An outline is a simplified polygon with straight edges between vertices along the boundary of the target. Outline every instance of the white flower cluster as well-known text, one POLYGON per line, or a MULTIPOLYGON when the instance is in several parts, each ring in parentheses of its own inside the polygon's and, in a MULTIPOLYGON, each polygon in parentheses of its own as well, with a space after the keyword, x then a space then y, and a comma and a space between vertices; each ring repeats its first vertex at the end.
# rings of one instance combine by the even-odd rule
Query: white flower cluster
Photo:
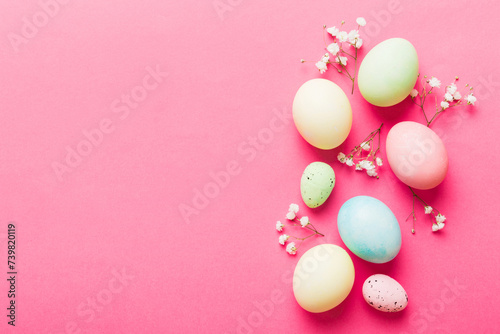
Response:
MULTIPOLYGON (((348 57, 344 56, 348 54, 343 50, 343 42, 357 49, 361 48, 363 41, 360 37, 359 32, 359 28, 366 25, 365 18, 359 17, 356 21, 358 25, 358 29, 352 30, 350 32, 342 31, 338 28, 334 26, 326 29, 327 32, 334 38, 334 42, 328 45, 326 49, 329 53, 324 54, 320 60, 315 65, 322 75, 328 68, 327 65, 330 64, 335 63, 344 68, 347 66, 348 57), (330 59, 330 54, 334 57, 333 58, 333 63, 330 59)), ((344 23, 342 21, 341 28, 344 23)))
POLYGON ((445 225, 444 222, 446 219, 446 217, 440 213, 434 217, 436 221, 432 226, 432 231, 435 232, 444 228, 445 225))
MULTIPOLYGON (((319 233, 310 222, 309 218, 306 216, 304 216, 299 219, 297 216, 299 209, 299 205, 291 203, 289 207, 288 211, 286 215, 286 219, 294 223, 291 224, 297 226, 300 224, 301 228, 306 228, 314 233, 309 236, 317 234, 323 236, 323 234, 319 233)), ((278 241, 281 245, 285 245, 288 240, 292 238, 303 241, 309 237, 301 238, 292 236, 285 234, 281 234, 278 239, 278 241)), ((290 255, 295 255, 298 248, 294 242, 291 242, 286 245, 286 250, 290 255)), ((276 229, 278 232, 282 232, 286 226, 280 221, 276 221, 276 229)))

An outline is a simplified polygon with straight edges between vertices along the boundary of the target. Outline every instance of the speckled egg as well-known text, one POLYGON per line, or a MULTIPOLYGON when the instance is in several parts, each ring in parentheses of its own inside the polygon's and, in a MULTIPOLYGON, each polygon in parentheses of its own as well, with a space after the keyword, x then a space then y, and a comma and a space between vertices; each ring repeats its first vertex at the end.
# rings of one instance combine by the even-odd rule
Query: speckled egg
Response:
POLYGON ((408 301, 408 297, 406 292, 402 286, 395 280, 387 275, 380 274, 376 274, 367 278, 363 285, 362 290, 363 296, 365 300, 369 305, 378 310, 384 312, 399 312, 406 308, 408 301))
POLYGON ((394 259, 400 250, 402 241, 399 223, 389 207, 379 200, 369 196, 357 196, 350 199, 343 204, 339 211, 337 220, 338 230, 342 240, 349 249, 357 256, 369 262, 376 263, 385 263, 394 259))
POLYGON ((322 162, 313 162, 306 167, 303 173, 300 184, 302 198, 304 202, 308 207, 313 208, 319 207, 321 205, 328 199, 335 185, 335 173, 331 166, 322 162))
POLYGON ((444 179, 448 170, 448 157, 446 149, 443 142, 435 132, 423 124, 409 121, 405 121, 397 124, 392 127, 387 136, 386 143, 387 160, 393 172, 402 182, 411 187, 424 190, 433 188, 439 185, 444 179))

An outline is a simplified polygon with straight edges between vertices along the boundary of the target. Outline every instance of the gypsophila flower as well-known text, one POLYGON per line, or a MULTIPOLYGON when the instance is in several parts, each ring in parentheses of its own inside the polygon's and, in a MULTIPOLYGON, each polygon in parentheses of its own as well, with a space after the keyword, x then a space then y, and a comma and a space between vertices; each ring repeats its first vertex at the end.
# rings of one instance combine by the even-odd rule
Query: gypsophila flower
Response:
POLYGON ((299 206, 296 204, 293 203, 289 205, 289 209, 288 210, 293 212, 294 213, 298 213, 299 209, 299 206))
POLYGON ((425 211, 425 214, 431 214, 433 210, 434 209, 430 206, 426 206, 424 207, 425 211))
POLYGON ((410 93, 410 95, 413 99, 414 98, 417 96, 418 96, 419 93, 418 92, 416 89, 412 89, 410 93))
POLYGON ((445 226, 445 224, 443 223, 437 223, 438 229, 440 230, 444 228, 445 226))
POLYGON ((475 105, 474 104, 477 100, 475 96, 474 97, 472 93, 466 96, 467 104, 471 105, 475 105))
POLYGON ((300 221, 301 226, 304 227, 308 225, 309 223, 309 218, 306 216, 305 216, 301 218, 300 221))
POLYGON ((342 56, 338 56, 335 58, 335 62, 340 64, 344 66, 348 65, 347 64, 347 59, 348 61, 347 57, 342 56))
POLYGON ((449 85, 446 90, 447 92, 448 93, 452 95, 457 91, 457 85, 456 87, 455 83, 453 83, 449 85))
POLYGON ((444 110, 448 108, 450 107, 448 106, 450 106, 448 102, 444 101, 443 100, 440 104, 441 108, 444 110))
POLYGON ((441 81, 434 77, 432 77, 429 81, 429 83, 428 81, 430 87, 435 87, 439 88, 441 84, 441 81))
POLYGON ((375 177, 379 176, 378 175, 376 170, 374 169, 368 169, 367 172, 368 176, 375 177))
POLYGON ((334 26, 335 27, 327 28, 326 31, 334 37, 336 37, 339 32, 340 32, 339 29, 334 26))
POLYGON ((435 218, 437 223, 443 223, 446 219, 447 218, 443 215, 439 213, 435 218))
POLYGON ((345 163, 346 165, 351 167, 352 166, 354 165, 353 159, 351 158, 347 158, 346 160, 345 158, 345 163))
POLYGON ((336 36, 339 41, 339 42, 343 43, 341 42, 346 42, 348 39, 348 33, 345 31, 340 31, 336 36))
POLYGON ((366 142, 366 141, 362 143, 361 142, 360 146, 363 150, 368 151, 370 151, 370 146, 369 142, 366 142))
POLYGON ((435 232, 439 230, 439 228, 438 224, 434 223, 433 223, 432 227, 432 231, 435 232))
POLYGON ((377 156, 376 161, 377 166, 381 166, 383 165, 383 161, 382 158, 378 157, 377 156))
POLYGON ((354 44, 356 44, 355 43, 359 37, 359 32, 356 30, 351 30, 348 34, 348 39, 349 43, 354 44))
POLYGON ((364 26, 366 25, 366 21, 363 17, 359 17, 356 19, 356 23, 360 26, 364 26))
POLYGON ((288 220, 292 220, 295 219, 296 215, 293 211, 289 211, 286 215, 286 217, 288 220))
POLYGON ((354 46, 357 49, 361 48, 362 44, 363 44, 363 40, 359 38, 358 38, 355 43, 354 46))
POLYGON ((367 160, 364 160, 359 163, 359 164, 361 168, 366 170, 370 170, 375 168, 375 166, 372 162, 367 160))
POLYGON ((277 221, 276 224, 276 230, 280 232, 283 231, 284 224, 280 221, 277 221))
POLYGON ((454 98, 452 94, 448 92, 446 93, 445 93, 444 97, 445 101, 446 101, 450 102, 454 100, 454 98))
POLYGON ((345 159, 346 157, 344 153, 340 152, 337 156, 338 161, 342 163, 345 163, 345 159))
POLYGON ((358 171, 363 170, 363 169, 360 164, 356 164, 355 166, 355 170, 357 170, 358 171))
POLYGON ((460 100, 462 96, 461 96, 460 92, 456 91, 453 95, 454 100, 460 100))
POLYGON ((318 61, 315 65, 321 74, 322 74, 326 72, 328 68, 327 69, 327 65, 326 63, 322 61, 318 61))
POLYGON ((327 50, 329 52, 333 55, 337 55, 337 54, 340 50, 340 48, 338 44, 336 43, 330 43, 332 44, 328 45, 327 50))
POLYGON ((325 53, 322 58, 321 61, 325 63, 328 63, 329 61, 330 56, 329 55, 328 53, 325 53))
POLYGON ((287 234, 283 234, 279 236, 279 243, 282 245, 284 245, 287 240, 288 240, 290 236, 286 235, 287 234))
POLYGON ((289 254, 294 255, 296 254, 296 250, 297 250, 296 246, 294 242, 289 243, 286 247, 286 250, 289 254))

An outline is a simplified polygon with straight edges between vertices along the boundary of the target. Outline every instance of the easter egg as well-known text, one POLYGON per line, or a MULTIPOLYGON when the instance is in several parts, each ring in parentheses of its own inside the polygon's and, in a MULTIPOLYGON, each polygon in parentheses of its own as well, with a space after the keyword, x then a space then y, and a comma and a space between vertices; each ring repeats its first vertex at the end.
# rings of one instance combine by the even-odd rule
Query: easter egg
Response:
POLYGON ((321 205, 328 199, 335 185, 335 173, 331 166, 322 162, 313 162, 306 167, 303 173, 300 183, 301 194, 304 202, 308 207, 313 208, 319 207, 321 205))
POLYGON ((345 202, 339 210, 337 223, 340 236, 345 245, 357 256, 369 262, 376 263, 385 263, 394 259, 399 252, 401 247, 401 234, 400 227, 396 218, 390 209, 381 201, 372 197, 366 196, 356 196, 345 202))
POLYGON ((418 77, 418 60, 417 53, 413 45, 407 40, 400 38, 391 38, 378 44, 367 53, 360 66, 358 74, 358 87, 363 97, 370 103, 377 106, 385 107, 394 105, 400 102, 406 98, 414 87, 418 77))
POLYGON ((412 188, 421 189, 430 189, 435 187, 443 181, 447 173, 448 167, 448 157, 446 149, 442 141, 434 131, 422 124, 414 122, 407 121, 396 124, 392 127, 388 134, 386 142, 387 160, 392 170, 401 181, 412 188))
POLYGON ((406 292, 402 286, 395 280, 387 275, 379 274, 375 274, 366 279, 362 287, 362 293, 365 300, 369 305, 378 310, 384 312, 399 312, 406 308, 408 301, 408 297, 406 292))
POLYGON ((313 79, 304 83, 298 90, 295 96, 292 109, 293 115, 293 119, 297 129, 303 138, 310 144, 315 147, 326 150, 335 148, 344 142, 350 131, 352 123, 352 113, 351 106, 347 97, 340 87, 331 81, 323 79, 313 79))
POLYGON ((336 245, 330 244, 321 244, 310 249, 302 255, 297 264, 293 276, 293 290, 296 300, 301 307, 310 312, 315 313, 325 312, 339 305, 349 294, 353 286, 355 275, 353 263, 348 253, 342 248, 336 245))

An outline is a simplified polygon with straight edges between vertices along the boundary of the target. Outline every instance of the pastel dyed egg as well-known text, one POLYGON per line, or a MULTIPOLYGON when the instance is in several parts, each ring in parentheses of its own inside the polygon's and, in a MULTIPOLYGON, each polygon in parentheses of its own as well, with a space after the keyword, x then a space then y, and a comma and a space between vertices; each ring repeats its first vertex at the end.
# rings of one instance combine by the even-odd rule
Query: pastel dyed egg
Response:
POLYGON ((421 189, 430 189, 435 187, 443 181, 447 173, 448 167, 448 157, 446 149, 442 141, 434 131, 422 124, 414 122, 406 121, 394 125, 389 132, 387 137, 386 144, 387 160, 392 170, 401 181, 412 188, 421 189))
POLYGON ((295 96, 293 103, 293 118, 297 129, 303 138, 310 144, 315 147, 326 150, 335 148, 344 142, 350 132, 352 123, 352 112, 350 103, 346 95, 339 86, 329 80, 321 79, 313 79, 306 82, 300 87, 295 96))
POLYGON ((353 263, 348 253, 342 248, 336 245, 330 244, 321 244, 310 249, 302 255, 298 262, 293 275, 293 290, 296 300, 301 307, 310 312, 315 313, 325 312, 339 305, 349 294, 353 286, 355 275, 353 263))
POLYGON ((343 204, 339 211, 337 220, 338 230, 342 240, 349 249, 357 256, 369 262, 376 263, 385 263, 394 259, 399 252, 401 247, 401 233, 399 223, 389 207, 379 200, 368 196, 358 196, 350 199, 343 204))
POLYGON ((416 50, 412 44, 405 39, 399 38, 391 38, 380 43, 368 52, 360 65, 358 77, 358 87, 363 97, 370 103, 377 106, 385 107, 394 105, 400 102, 406 98, 414 87, 418 77, 418 58, 416 50))
POLYGON ((321 205, 328 199, 335 185, 335 173, 331 166, 322 162, 313 162, 306 167, 301 178, 300 186, 302 198, 304 202, 308 207, 313 208, 319 207, 321 205))
POLYGON ((367 278, 362 287, 362 291, 364 299, 369 305, 378 310, 384 312, 398 312, 404 310, 408 303, 408 297, 406 292, 402 286, 395 280, 387 275, 380 274, 376 274, 367 278))

